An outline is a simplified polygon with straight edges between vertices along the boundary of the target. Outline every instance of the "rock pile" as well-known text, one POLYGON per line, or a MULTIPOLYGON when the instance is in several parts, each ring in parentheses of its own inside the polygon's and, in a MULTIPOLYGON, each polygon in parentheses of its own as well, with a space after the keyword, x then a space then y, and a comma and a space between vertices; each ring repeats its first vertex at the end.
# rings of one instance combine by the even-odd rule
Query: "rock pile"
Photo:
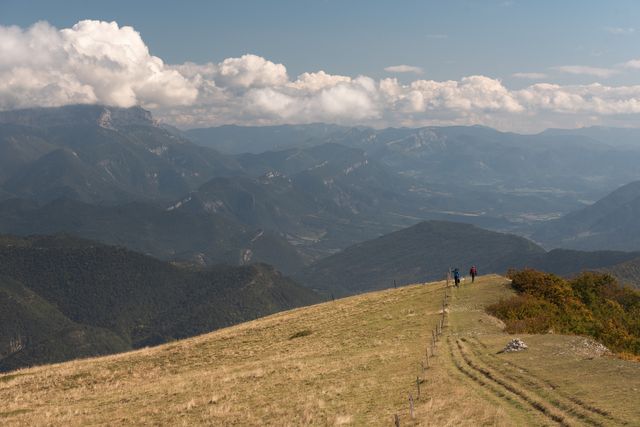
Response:
POLYGON ((611 354, 610 350, 602 344, 591 339, 585 337, 580 340, 572 346, 572 352, 576 355, 589 358, 605 356, 606 355, 611 354))
POLYGON ((522 339, 517 338, 512 340, 511 340, 501 352, 515 352, 525 350, 529 347, 521 340, 522 339))

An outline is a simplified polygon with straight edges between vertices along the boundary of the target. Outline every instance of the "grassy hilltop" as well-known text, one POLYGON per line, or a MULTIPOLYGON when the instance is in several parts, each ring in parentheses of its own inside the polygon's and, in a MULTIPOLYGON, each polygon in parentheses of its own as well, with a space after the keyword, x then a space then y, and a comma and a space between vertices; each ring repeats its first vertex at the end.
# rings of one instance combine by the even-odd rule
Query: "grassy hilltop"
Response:
POLYGON ((207 334, 129 353, 20 370, 0 377, 0 422, 5 425, 85 425, 89 424, 164 425, 391 425, 396 414, 402 425, 631 425, 640 418, 640 364, 604 356, 588 338, 558 335, 519 335, 530 347, 521 353, 498 353, 512 337, 503 332, 501 322, 485 313, 485 306, 514 294, 501 276, 483 276, 472 285, 464 282, 461 289, 449 289, 448 321, 427 369, 422 368, 434 325, 440 319, 445 286, 443 282, 385 290, 288 311, 207 334), (409 393, 415 398, 414 419, 409 416, 409 393), (421 397, 417 397, 416 377, 420 377, 421 397))

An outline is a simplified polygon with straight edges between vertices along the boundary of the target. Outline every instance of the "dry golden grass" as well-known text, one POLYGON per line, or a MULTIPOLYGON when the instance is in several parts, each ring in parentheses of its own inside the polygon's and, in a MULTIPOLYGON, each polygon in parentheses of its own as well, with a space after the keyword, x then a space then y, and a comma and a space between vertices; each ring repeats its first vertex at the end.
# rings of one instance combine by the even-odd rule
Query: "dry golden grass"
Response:
POLYGON ((486 315, 482 307, 510 293, 502 277, 486 276, 453 292, 450 302, 449 325, 438 342, 436 355, 430 359, 430 368, 422 372, 426 348, 441 311, 444 283, 411 286, 376 292, 285 312, 194 338, 119 355, 27 369, 0 376, 0 425, 393 425, 393 416, 398 414, 402 425, 530 425, 553 424, 557 422, 526 401, 483 376, 481 369, 509 379, 532 400, 539 400, 565 417, 568 424, 594 419, 601 424, 640 419, 638 405, 631 409, 631 399, 638 396, 640 372, 636 363, 606 358, 586 360, 560 354, 552 365, 543 360, 575 338, 554 336, 523 337, 534 345, 527 354, 496 355, 494 350, 509 341, 496 320, 486 315), (602 384, 581 385, 585 364, 594 363, 607 372, 593 380, 619 383, 607 389, 606 402, 599 402, 602 384), (553 409, 554 399, 579 407, 598 404, 608 416, 593 414, 581 419, 562 407, 553 409), (409 416, 409 392, 415 399, 414 420, 409 416), (416 379, 422 379, 420 400, 416 395, 416 379), (557 390, 539 390, 553 380, 557 390))

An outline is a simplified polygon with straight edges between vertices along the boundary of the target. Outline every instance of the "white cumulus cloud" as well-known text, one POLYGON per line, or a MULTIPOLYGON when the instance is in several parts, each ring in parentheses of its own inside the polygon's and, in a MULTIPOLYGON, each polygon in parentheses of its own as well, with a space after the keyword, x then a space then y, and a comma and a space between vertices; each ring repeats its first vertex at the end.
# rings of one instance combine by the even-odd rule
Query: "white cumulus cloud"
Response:
POLYGON ((259 56, 247 54, 239 58, 228 58, 218 64, 216 76, 220 83, 225 86, 246 88, 253 87, 263 87, 276 86, 286 84, 289 80, 285 66, 281 64, 276 64, 259 56))
POLYGON ((34 106, 54 106, 72 103, 101 103, 125 107, 140 104, 148 106, 191 104, 197 97, 197 91, 182 74, 165 66, 161 59, 150 54, 139 33, 131 27, 119 27, 117 23, 85 20, 79 22, 71 28, 59 30, 44 22, 40 22, 25 30, 17 27, 0 27, 0 109, 34 106))

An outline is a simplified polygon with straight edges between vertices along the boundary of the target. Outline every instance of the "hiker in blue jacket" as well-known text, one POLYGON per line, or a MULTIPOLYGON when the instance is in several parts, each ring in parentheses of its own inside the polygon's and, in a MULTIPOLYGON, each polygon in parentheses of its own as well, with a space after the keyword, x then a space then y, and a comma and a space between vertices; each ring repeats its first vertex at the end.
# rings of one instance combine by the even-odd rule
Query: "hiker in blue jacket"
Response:
POLYGON ((456 287, 459 287, 460 281, 460 273, 458 268, 455 268, 453 273, 454 275, 454 282, 456 287))

